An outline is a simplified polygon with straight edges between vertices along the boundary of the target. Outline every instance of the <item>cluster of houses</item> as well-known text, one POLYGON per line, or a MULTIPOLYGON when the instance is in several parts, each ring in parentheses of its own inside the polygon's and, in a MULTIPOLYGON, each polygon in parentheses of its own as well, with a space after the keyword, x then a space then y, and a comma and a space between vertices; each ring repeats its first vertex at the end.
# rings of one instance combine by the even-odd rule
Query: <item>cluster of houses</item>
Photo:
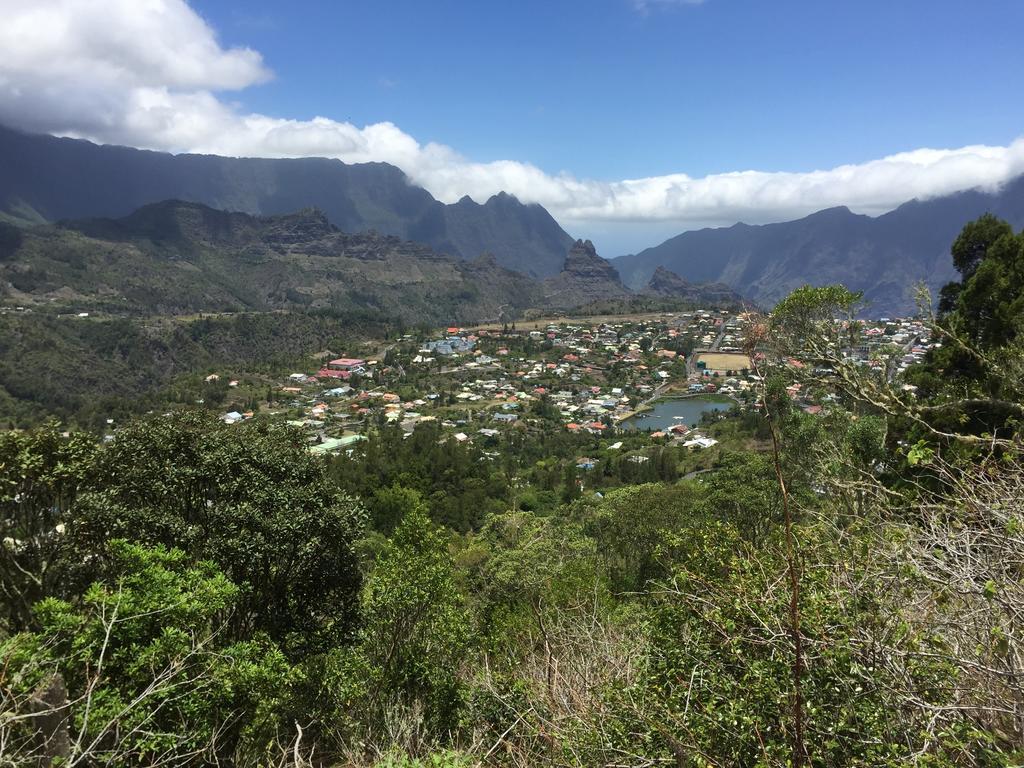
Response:
MULTIPOLYGON (((851 345, 845 352, 846 359, 855 365, 873 369, 892 380, 896 379, 912 365, 922 363, 930 350, 941 346, 941 342, 931 339, 930 331, 921 321, 913 318, 901 319, 881 318, 877 320, 858 322, 859 333, 851 345)), ((821 413, 833 396, 827 395, 821 397, 799 381, 795 381, 787 387, 787 393, 805 412, 816 415, 821 413)), ((791 359, 788 364, 794 368, 803 368, 802 364, 791 359)), ((915 386, 904 383, 902 389, 913 393, 915 386)), ((833 372, 826 368, 814 372, 827 376, 833 372)))
POLYGON ((898 319, 882 318, 875 322, 861 323, 860 343, 853 353, 864 365, 878 366, 882 348, 895 346, 899 352, 895 374, 903 373, 909 366, 921 363, 930 349, 941 346, 941 342, 931 340, 929 330, 921 321, 913 319, 898 319))
MULTIPOLYGON (((758 379, 755 365, 742 353, 747 316, 707 310, 611 322, 561 322, 527 330, 449 328, 437 338, 406 336, 388 346, 388 356, 341 357, 327 361, 314 373, 294 373, 277 389, 273 411, 287 413, 290 422, 305 429, 316 452, 346 450, 375 423, 391 423, 410 433, 422 422, 438 422, 448 439, 463 442, 497 437, 503 430, 518 429, 536 404, 542 403, 546 417, 558 417, 567 431, 610 436, 642 407, 662 395, 724 394, 740 402, 751 402, 758 379)), ((863 325, 860 345, 850 353, 871 366, 881 345, 899 345, 901 370, 920 360, 930 347, 924 326, 914 320, 881 320, 863 325)), ((694 449, 710 448, 717 442, 680 424, 649 436, 694 449)), ((789 394, 811 413, 821 409, 795 382, 789 394)), ((251 418, 252 412, 230 411, 222 416, 228 424, 251 418)))
MULTIPOLYGON (((441 337, 421 341, 407 335, 391 346, 393 363, 359 357, 341 357, 327 361, 314 373, 292 373, 276 392, 275 412, 288 412, 291 424, 306 429, 317 451, 343 450, 353 443, 337 441, 362 433, 380 420, 398 425, 408 433, 424 421, 438 421, 457 442, 493 437, 506 429, 514 429, 532 403, 544 400, 550 413, 557 413, 567 430, 603 435, 634 413, 637 406, 672 385, 685 386, 688 374, 683 350, 713 314, 703 313, 637 322, 589 324, 563 323, 521 332, 448 328, 441 337), (415 378, 421 391, 410 397, 405 370, 420 372, 415 378)), ((253 416, 251 412, 228 411, 222 418, 232 424, 253 416)))
POLYGON ((340 358, 328 361, 317 373, 317 377, 348 380, 355 374, 361 375, 365 373, 367 364, 365 360, 357 358, 340 358))
POLYGON ((460 335, 458 328, 449 328, 446 336, 440 339, 428 341, 418 351, 419 356, 432 355, 446 357, 471 353, 475 347, 478 338, 472 334, 460 335))

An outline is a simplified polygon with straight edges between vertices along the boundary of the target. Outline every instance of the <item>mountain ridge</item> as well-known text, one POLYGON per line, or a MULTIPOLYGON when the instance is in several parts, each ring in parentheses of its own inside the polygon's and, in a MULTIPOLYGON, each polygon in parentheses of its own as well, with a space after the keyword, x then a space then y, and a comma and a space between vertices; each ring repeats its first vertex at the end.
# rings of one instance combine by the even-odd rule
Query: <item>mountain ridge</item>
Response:
POLYGON ((15 230, 20 239, 0 259, 0 298, 13 303, 135 315, 292 310, 364 310, 383 313, 406 323, 501 319, 503 312, 520 310, 540 301, 537 280, 502 267, 494 259, 465 261, 438 252, 426 245, 374 232, 345 233, 332 224, 323 212, 310 207, 296 213, 262 217, 213 209, 194 202, 167 201, 151 204, 119 219, 84 219, 15 230))
POLYGON ((521 203, 511 195, 498 194, 481 204, 470 201, 446 205, 415 184, 399 168, 382 162, 351 164, 328 158, 238 158, 198 154, 173 154, 28 133, 0 126, 0 163, 6 170, 0 177, 0 210, 7 214, 26 209, 48 220, 122 217, 147 204, 173 199, 202 203, 216 209, 260 215, 284 214, 311 206, 322 208, 332 223, 348 233, 371 230, 430 245, 434 250, 470 260, 487 250, 504 266, 539 277, 557 274, 573 240, 541 205, 521 203))
MULTIPOLYGON (((21 228, 0 221, 0 302, 76 311, 95 311, 142 316, 216 312, 298 310, 368 310, 413 323, 473 322, 513 319, 527 310, 570 310, 599 301, 641 301, 646 294, 635 294, 623 285, 611 263, 599 256, 591 241, 577 241, 564 257, 562 273, 543 281, 503 266, 487 251, 471 260, 459 260, 419 243, 376 232, 344 233, 317 207, 269 217, 222 211, 191 201, 171 200, 150 204, 120 218, 89 218, 21 228)), ((681 298, 697 303, 721 293, 703 294, 699 285, 682 294, 662 293, 661 298, 681 298)))
POLYGON ((710 283, 696 284, 684 279, 677 274, 659 265, 655 270, 642 292, 651 295, 685 299, 694 301, 721 305, 744 304, 744 299, 732 289, 723 283, 710 283))
POLYGON ((948 252, 962 225, 988 211, 1008 220, 1017 230, 1024 225, 1024 175, 1009 182, 994 194, 975 189, 926 200, 913 199, 884 214, 874 217, 852 212, 846 205, 824 209, 792 221, 758 225, 738 223, 729 227, 700 229, 681 233, 649 249, 612 259, 627 285, 637 290, 646 285, 659 265, 690 281, 724 284, 763 306, 770 306, 802 284, 842 283, 851 289, 863 291, 872 311, 898 314, 915 311, 914 285, 923 281, 935 296, 941 286, 955 276, 948 252))

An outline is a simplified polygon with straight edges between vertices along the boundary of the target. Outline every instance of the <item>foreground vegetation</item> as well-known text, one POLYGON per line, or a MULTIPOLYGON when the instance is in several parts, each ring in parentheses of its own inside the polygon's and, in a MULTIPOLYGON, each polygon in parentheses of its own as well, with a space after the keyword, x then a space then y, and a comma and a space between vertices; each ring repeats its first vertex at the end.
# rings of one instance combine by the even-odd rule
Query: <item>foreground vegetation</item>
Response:
POLYGON ((57 426, 0 435, 0 498, 5 540, 0 553, 3 599, 0 687, 0 762, 12 765, 476 765, 1015 765, 1024 760, 1024 532, 1021 436, 1024 237, 986 217, 968 226, 952 248, 962 281, 945 289, 932 330, 944 343, 904 380, 891 378, 888 365, 858 366, 845 354, 859 298, 840 288, 798 290, 758 325, 749 341, 764 379, 759 413, 729 423, 768 450, 722 452, 712 472, 685 481, 676 468, 649 462, 648 477, 611 476, 598 494, 542 461, 564 450, 557 443, 502 444, 493 464, 419 427, 408 440, 382 426, 360 452, 326 461, 310 456, 297 432, 257 420, 229 427, 193 410, 135 421, 102 445, 89 433, 63 434, 57 426), (829 405, 818 416, 793 408, 785 391, 794 381, 829 405))

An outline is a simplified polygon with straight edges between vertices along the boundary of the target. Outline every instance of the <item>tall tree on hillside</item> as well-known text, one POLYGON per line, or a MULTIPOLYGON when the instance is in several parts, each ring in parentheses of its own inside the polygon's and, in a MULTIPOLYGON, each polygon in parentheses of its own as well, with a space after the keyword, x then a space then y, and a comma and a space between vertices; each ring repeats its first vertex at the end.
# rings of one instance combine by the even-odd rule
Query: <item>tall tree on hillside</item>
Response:
POLYGON ((911 380, 918 385, 924 397, 948 401, 936 404, 945 432, 965 431, 994 434, 1004 438, 1015 429, 1013 422, 1024 417, 1020 396, 1024 390, 1024 371, 1020 362, 1024 356, 1024 232, 1015 234, 1009 224, 987 213, 965 226, 951 248, 953 261, 962 277, 960 281, 947 284, 942 290, 935 332, 943 345, 932 351, 925 365, 912 373, 911 380))
POLYGON ((81 433, 63 434, 54 423, 38 430, 26 432, 8 431, 0 432, 0 539, 0 586, 3 598, 0 602, 0 626, 10 631, 21 631, 35 624, 32 604, 44 597, 63 594, 70 571, 74 570, 74 559, 66 556, 71 543, 66 530, 67 516, 94 467, 97 447, 92 435, 81 433))

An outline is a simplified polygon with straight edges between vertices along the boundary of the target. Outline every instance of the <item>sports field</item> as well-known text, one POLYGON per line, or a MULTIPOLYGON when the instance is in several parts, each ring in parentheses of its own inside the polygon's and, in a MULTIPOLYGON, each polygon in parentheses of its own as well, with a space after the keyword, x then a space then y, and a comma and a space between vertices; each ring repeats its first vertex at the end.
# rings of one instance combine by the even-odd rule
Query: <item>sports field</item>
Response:
POLYGON ((725 371, 729 370, 738 371, 751 368, 751 361, 747 355, 740 353, 712 352, 700 353, 697 357, 697 362, 704 362, 707 370, 714 371, 725 371))

